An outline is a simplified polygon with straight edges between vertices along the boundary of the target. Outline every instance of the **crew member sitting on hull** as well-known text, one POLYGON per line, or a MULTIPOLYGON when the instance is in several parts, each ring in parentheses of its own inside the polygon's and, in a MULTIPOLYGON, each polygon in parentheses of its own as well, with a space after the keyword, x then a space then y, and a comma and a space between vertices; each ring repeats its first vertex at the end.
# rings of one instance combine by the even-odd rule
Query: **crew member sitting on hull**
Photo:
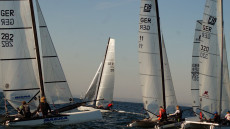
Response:
POLYGON ((25 118, 30 118, 31 116, 30 108, 28 104, 24 101, 22 101, 22 105, 18 108, 17 109, 20 115, 21 115, 25 118))
POLYGON ((225 120, 223 124, 226 125, 230 125, 230 115, 229 110, 225 116, 225 120))
POLYGON ((158 114, 158 119, 160 122, 165 121, 167 121, 167 117, 166 110, 161 106, 160 105, 159 116, 158 114))
POLYGON ((113 103, 109 103, 105 109, 107 110, 111 110, 111 109, 113 105, 113 103))
MULTIPOLYGON (((17 108, 18 114, 22 116, 24 116, 23 108, 23 104, 17 108)), ((24 102, 23 100, 22 104, 24 102)))
POLYGON ((182 118, 182 111, 181 111, 179 106, 177 104, 175 113, 169 115, 174 116, 175 116, 175 118, 176 122, 180 122, 182 118))
POLYGON ((45 97, 43 96, 40 100, 39 107, 38 105, 37 111, 41 111, 44 119, 45 118, 48 116, 48 110, 51 114, 51 109, 49 105, 46 101, 45 97))
POLYGON ((214 112, 214 116, 210 119, 209 120, 210 122, 219 123, 220 123, 220 117, 218 113, 219 112, 214 112))

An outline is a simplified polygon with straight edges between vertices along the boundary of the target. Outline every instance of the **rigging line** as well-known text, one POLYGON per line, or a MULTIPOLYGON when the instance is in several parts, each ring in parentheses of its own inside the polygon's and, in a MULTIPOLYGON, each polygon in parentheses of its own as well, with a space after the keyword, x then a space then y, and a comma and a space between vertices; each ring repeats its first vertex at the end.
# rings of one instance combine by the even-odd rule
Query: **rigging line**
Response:
POLYGON ((144 110, 156 116, 158 116, 158 115, 144 108, 143 107, 144 110))
POLYGON ((29 103, 40 93, 40 89, 28 102, 29 103))

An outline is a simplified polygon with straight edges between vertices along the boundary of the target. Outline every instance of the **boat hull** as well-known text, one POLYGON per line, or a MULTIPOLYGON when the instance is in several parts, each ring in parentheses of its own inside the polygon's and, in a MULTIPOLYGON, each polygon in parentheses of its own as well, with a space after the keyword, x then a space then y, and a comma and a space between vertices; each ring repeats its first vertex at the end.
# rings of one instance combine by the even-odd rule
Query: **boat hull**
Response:
POLYGON ((135 121, 129 124, 128 127, 139 127, 150 128, 154 128, 158 123, 156 121, 144 120, 139 120, 135 121))
POLYGON ((100 111, 99 110, 95 110, 93 111, 79 112, 65 113, 61 113, 60 116, 47 118, 36 119, 26 120, 20 120, 8 121, 4 124, 7 126, 37 126, 46 124, 61 125, 65 125, 81 123, 86 122, 102 119, 102 116, 100 111))
POLYGON ((164 121, 166 122, 160 122, 156 120, 158 119, 153 120, 149 120, 145 119, 143 120, 141 120, 135 121, 129 124, 128 127, 140 127, 149 128, 164 129, 168 128, 169 129, 173 129, 180 128, 182 123, 183 122, 166 121, 168 122, 164 121))
POLYGON ((181 128, 184 129, 191 129, 195 128, 200 129, 229 129, 230 127, 230 126, 220 125, 216 123, 206 122, 189 121, 184 121, 186 122, 182 123, 181 128))
POLYGON ((102 112, 112 112, 112 110, 98 109, 91 107, 84 106, 80 106, 79 108, 78 106, 78 110, 83 111, 89 111, 100 110, 102 112))

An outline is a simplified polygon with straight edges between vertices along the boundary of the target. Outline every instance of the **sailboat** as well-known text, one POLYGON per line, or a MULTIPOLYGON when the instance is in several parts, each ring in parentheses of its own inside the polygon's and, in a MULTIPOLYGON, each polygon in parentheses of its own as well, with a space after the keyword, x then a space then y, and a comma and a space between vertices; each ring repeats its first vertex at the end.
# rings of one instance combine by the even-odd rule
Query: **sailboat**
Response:
MULTIPOLYGON (((163 36, 161 37, 158 6, 158 0, 142 0, 141 3, 140 11, 139 34, 139 55, 140 73, 140 77, 142 90, 144 109, 147 111, 150 118, 142 120, 135 121, 127 126, 133 127, 135 126, 146 127, 165 126, 163 125, 158 125, 156 115, 158 115, 159 107, 163 106, 167 113, 174 113, 177 103, 176 99, 170 71, 166 52, 163 36)), ((171 126, 176 126, 175 124, 171 126)))
MULTIPOLYGON (((36 110, 38 106, 40 97, 45 96, 48 103, 51 104, 62 104, 73 103, 73 98, 60 63, 46 24, 39 5, 38 1, 36 0, 37 12, 39 25, 42 53, 42 57, 40 54, 38 40, 38 36, 36 28, 36 22, 33 4, 33 0, 24 0, 22 1, 0 1, 1 17, 0 31, 2 38, 0 39, 2 46, 0 49, 1 82, 3 85, 4 83, 3 91, 5 99, 15 110, 20 106, 22 101, 26 101, 29 105, 32 112, 36 110)), ((95 111, 81 112, 60 113, 57 115, 53 115, 46 118, 38 117, 34 117, 30 119, 24 119, 15 115, 5 115, 9 119, 5 121, 4 125, 9 126, 35 126, 50 123, 56 125, 60 125, 73 124, 95 120, 103 118, 99 110, 93 110, 95 111)))
POLYGON ((103 109, 108 109, 108 110, 101 110, 102 112, 110 110, 109 109, 108 106, 110 103, 111 105, 113 101, 114 81, 114 75, 115 55, 115 39, 111 38, 109 38, 106 51, 105 53, 104 60, 99 66, 99 67, 85 95, 84 100, 85 101, 92 101, 88 103, 87 102, 87 106, 82 106, 77 109, 80 110, 93 110, 94 108, 103 109))
POLYGON ((203 17, 201 35, 200 39, 199 56, 199 86, 200 84, 199 92, 200 106, 199 108, 202 114, 205 119, 204 122, 187 120, 182 124, 183 128, 191 127, 216 128, 230 128, 229 126, 222 125, 222 123, 212 123, 206 120, 211 118, 214 114, 214 112, 218 112, 221 118, 224 118, 225 114, 230 108, 229 101, 230 99, 229 74, 227 58, 226 44, 224 36, 223 19, 223 1, 221 0, 216 1, 208 0, 206 2, 205 9, 203 17))

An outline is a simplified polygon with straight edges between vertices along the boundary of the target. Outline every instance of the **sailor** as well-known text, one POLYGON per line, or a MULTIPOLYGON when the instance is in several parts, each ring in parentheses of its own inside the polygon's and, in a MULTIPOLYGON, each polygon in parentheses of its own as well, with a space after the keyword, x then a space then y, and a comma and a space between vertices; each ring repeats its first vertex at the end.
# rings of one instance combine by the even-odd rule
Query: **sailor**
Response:
POLYGON ((24 101, 23 101, 21 106, 18 107, 17 110, 20 115, 24 116, 23 107, 23 105, 24 101))
POLYGON ((182 111, 181 111, 179 106, 177 104, 175 113, 169 115, 175 116, 177 122, 180 122, 182 118, 182 111))
POLYGON ((158 120, 162 122, 163 121, 167 120, 167 116, 166 111, 161 105, 160 108, 159 113, 158 118, 159 116, 158 120))
POLYGON ((220 123, 220 117, 218 113, 219 112, 214 112, 214 114, 212 118, 209 120, 212 121, 215 123, 220 123))
POLYGON ((113 103, 109 103, 107 106, 106 110, 111 110, 111 109, 113 105, 113 103))
POLYGON ((25 118, 30 118, 31 116, 30 107, 24 100, 22 103, 23 105, 23 109, 22 107, 23 114, 25 118))
POLYGON ((44 119, 45 118, 48 116, 48 110, 51 114, 51 109, 49 105, 46 101, 45 97, 43 97, 45 96, 41 97, 39 105, 37 109, 37 111, 41 111, 44 119))
POLYGON ((230 125, 230 115, 229 110, 225 116, 225 122, 224 123, 228 125, 230 125))

